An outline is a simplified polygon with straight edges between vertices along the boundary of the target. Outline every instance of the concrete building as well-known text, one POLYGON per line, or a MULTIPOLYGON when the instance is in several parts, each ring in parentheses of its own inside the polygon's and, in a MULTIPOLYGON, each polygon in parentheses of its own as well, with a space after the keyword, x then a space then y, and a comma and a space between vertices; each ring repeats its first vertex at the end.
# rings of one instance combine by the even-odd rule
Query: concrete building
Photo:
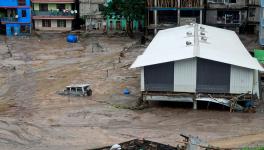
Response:
POLYGON ((75 9, 75 0, 32 0, 33 13, 32 16, 34 23, 34 28, 37 30, 49 30, 64 31, 68 31, 72 30, 72 23, 75 18, 76 13, 78 13, 75 9))
POLYGON ((260 16, 259 31, 259 42, 261 46, 264 46, 264 0, 260 0, 260 11, 259 16, 260 16))
POLYGON ((204 0, 169 0, 171 1, 165 0, 147 0, 147 8, 148 12, 147 17, 147 23, 148 29, 154 30, 154 33, 157 33, 158 30, 181 25, 189 24, 190 22, 203 23, 204 0))
POLYGON ((16 35, 20 35, 29 34, 31 31, 31 17, 30 0, 1 0, 0 3, 0 29, 8 36, 16 35))
POLYGON ((160 31, 158 33, 146 49, 143 54, 137 57, 136 61, 132 64, 131 68, 141 68, 141 90, 145 100, 168 101, 193 102, 193 98, 198 99, 199 95, 204 95, 212 94, 216 98, 220 98, 237 95, 244 94, 252 99, 252 95, 260 96, 259 81, 259 71, 263 71, 263 69, 256 59, 251 56, 234 31, 214 27, 205 25, 196 25, 187 25, 160 31))
POLYGON ((206 19, 205 24, 219 27, 226 28, 238 31, 240 27, 245 26, 247 22, 247 1, 245 0, 207 0, 206 11, 206 19))
POLYGON ((102 14, 101 9, 106 2, 105 0, 80 0, 79 3, 80 13, 80 17, 84 19, 85 21, 85 26, 86 30, 90 30, 94 29, 96 30, 100 30, 104 29, 106 25, 103 26, 104 23, 105 25, 105 20, 103 15, 102 14))
POLYGON ((248 5, 247 3, 248 8, 248 12, 247 17, 248 15, 247 26, 247 30, 251 33, 257 34, 259 31, 259 25, 260 21, 259 23, 260 17, 260 4, 259 0, 248 0, 248 5))

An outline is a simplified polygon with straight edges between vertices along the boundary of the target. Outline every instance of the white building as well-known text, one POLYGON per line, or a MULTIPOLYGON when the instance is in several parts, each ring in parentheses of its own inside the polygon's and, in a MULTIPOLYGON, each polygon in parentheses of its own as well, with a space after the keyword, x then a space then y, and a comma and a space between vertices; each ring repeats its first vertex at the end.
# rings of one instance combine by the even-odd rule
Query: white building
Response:
POLYGON ((222 95, 236 95, 243 94, 260 96, 258 71, 263 71, 263 69, 256 59, 251 56, 238 37, 235 32, 229 30, 203 25, 193 24, 159 31, 158 33, 142 55, 140 55, 132 65, 131 68, 141 68, 141 90, 147 101, 148 100, 182 101, 184 100, 174 95, 179 95, 179 93, 183 93, 195 96, 198 94, 214 94, 219 96, 222 95))

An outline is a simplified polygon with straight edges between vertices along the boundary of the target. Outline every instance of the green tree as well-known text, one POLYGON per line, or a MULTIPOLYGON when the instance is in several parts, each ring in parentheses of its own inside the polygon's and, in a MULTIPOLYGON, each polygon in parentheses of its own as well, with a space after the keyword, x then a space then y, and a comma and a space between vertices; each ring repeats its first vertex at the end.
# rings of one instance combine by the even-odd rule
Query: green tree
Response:
POLYGON ((131 26, 130 25, 133 20, 139 20, 144 19, 145 11, 145 0, 113 0, 109 2, 108 2, 103 11, 104 16, 110 16, 110 17, 114 15, 117 16, 117 15, 125 17, 126 21, 127 20, 128 25, 127 29, 127 33, 130 35, 133 35, 133 30, 131 26))

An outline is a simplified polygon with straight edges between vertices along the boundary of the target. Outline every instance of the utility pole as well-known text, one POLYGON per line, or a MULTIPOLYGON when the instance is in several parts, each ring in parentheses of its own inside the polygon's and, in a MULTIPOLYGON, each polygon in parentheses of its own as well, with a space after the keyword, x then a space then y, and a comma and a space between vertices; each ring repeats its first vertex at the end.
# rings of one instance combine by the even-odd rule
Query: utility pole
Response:
MULTIPOLYGON (((200 24, 204 23, 203 22, 203 10, 201 8, 200 13, 200 24)), ((200 0, 200 8, 204 7, 203 4, 203 0, 200 0)))
POLYGON ((180 23, 180 9, 181 5, 180 2, 182 1, 178 0, 177 5, 178 9, 177 7, 177 24, 179 27, 180 23))

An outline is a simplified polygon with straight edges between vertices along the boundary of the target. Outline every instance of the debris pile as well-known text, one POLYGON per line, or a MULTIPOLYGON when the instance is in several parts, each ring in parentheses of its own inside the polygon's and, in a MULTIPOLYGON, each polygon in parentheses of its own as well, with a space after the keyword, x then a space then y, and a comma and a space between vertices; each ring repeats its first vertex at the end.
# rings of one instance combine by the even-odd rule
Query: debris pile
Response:
MULTIPOLYGON (((122 150, 180 150, 180 148, 175 147, 168 145, 163 144, 151 141, 150 141, 143 139, 144 140, 134 139, 136 140, 127 141, 129 142, 120 143, 119 145, 121 146, 122 150)), ((110 150, 111 146, 107 147, 101 148, 96 149, 92 149, 95 150, 110 150)))

